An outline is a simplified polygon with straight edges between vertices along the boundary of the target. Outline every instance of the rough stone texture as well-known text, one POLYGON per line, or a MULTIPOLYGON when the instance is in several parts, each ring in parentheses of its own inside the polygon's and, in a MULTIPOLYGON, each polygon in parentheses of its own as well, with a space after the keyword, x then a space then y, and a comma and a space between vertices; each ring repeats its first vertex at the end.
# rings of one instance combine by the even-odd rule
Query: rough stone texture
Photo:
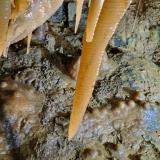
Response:
MULTIPOLYGON (((1 115, 0 122, 0 159, 3 159, 4 155, 10 156, 12 158, 11 156, 15 156, 16 155, 16 157, 22 158, 26 155, 23 152, 21 156, 21 150, 23 150, 23 145, 27 145, 33 141, 34 135, 38 133, 36 129, 40 129, 41 125, 40 123, 39 114, 41 113, 43 104, 43 95, 37 92, 32 88, 31 87, 27 87, 7 78, 8 79, 1 80, 0 85, 0 96, 1 112, 0 117, 1 115), (17 156, 16 154, 17 152, 18 154, 17 156)), ((27 148, 30 149, 32 148, 27 148)))
POLYGON ((76 63, 82 46, 81 42, 84 29, 87 10, 87 3, 84 4, 84 10, 78 33, 74 35, 75 12, 75 6, 74 1, 67 0, 57 13, 48 20, 42 28, 35 31, 31 46, 30 54, 26 55, 26 42, 22 41, 11 46, 8 57, 0 59, 0 76, 1 80, 0 87, 0 101, 1 113, 6 116, 1 116, 0 127, 0 159, 5 160, 16 160, 20 159, 33 160, 107 160, 160 160, 160 58, 160 28, 159 13, 160 4, 159 0, 143 0, 138 8, 138 1, 134 1, 119 25, 117 30, 106 50, 107 60, 105 56, 95 88, 94 92, 80 128, 77 134, 73 140, 68 141, 67 134, 70 114, 75 85, 75 81, 70 76, 69 70, 72 65, 76 63))

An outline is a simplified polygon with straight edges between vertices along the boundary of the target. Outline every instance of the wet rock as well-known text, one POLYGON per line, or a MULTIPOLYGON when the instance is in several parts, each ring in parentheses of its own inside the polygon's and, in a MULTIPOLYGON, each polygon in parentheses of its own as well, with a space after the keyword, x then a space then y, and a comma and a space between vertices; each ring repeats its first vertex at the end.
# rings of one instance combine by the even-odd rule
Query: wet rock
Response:
POLYGON ((158 50, 154 52, 152 58, 152 60, 156 65, 160 66, 160 50, 159 52, 158 50))
MULTIPOLYGON (((143 143, 151 143, 149 148, 153 145, 155 149, 152 148, 151 154, 153 159, 157 159, 160 155, 159 149, 159 143, 157 144, 160 140, 158 134, 159 129, 160 131, 160 124, 159 120, 160 112, 159 106, 156 106, 156 104, 152 104, 152 106, 146 106, 145 109, 138 105, 135 101, 131 100, 120 100, 113 104, 115 105, 109 106, 105 106, 98 109, 96 108, 86 113, 82 124, 77 135, 74 139, 76 141, 83 141, 84 145, 88 140, 92 140, 100 141, 104 145, 106 149, 109 153, 108 158, 126 159, 130 157, 129 155, 135 155, 138 153, 142 153, 144 157, 148 155, 150 151, 145 153, 140 149, 144 147, 148 151, 148 147, 143 143), (92 128, 92 130, 89 129, 92 128), (154 133, 157 132, 157 134, 154 133)), ((91 148, 87 149, 89 153, 82 153, 91 157, 91 155, 94 160, 93 156, 97 155, 97 151, 93 152, 93 151, 96 146, 94 144, 91 148)), ((104 156, 107 152, 102 155, 104 156)), ((102 148, 101 152, 104 150, 102 148)), ((100 149, 100 147, 97 148, 100 149)), ((104 159, 106 158, 101 158, 104 159)))
POLYGON ((80 159, 83 160, 94 160, 98 159, 105 160, 107 155, 107 151, 106 153, 105 148, 102 144, 98 143, 97 143, 93 141, 94 142, 87 143, 84 147, 81 154, 80 155, 80 159))
POLYGON ((68 19, 70 26, 72 24, 73 25, 74 20, 75 22, 76 12, 76 4, 74 2, 70 2, 68 5, 68 19))
POLYGON ((77 151, 80 146, 80 144, 72 142, 68 142, 68 140, 66 138, 62 137, 58 137, 54 134, 48 134, 46 138, 46 140, 41 146, 38 150, 38 154, 37 158, 41 160, 46 159, 55 159, 59 160, 63 159, 65 160, 72 159, 76 159, 77 153, 78 153, 77 151))
POLYGON ((60 7, 56 12, 50 19, 52 22, 56 23, 60 23, 66 20, 65 10, 65 6, 64 5, 60 7))
POLYGON ((29 140, 30 137, 33 137, 33 133, 37 131, 40 127, 41 126, 40 121, 39 115, 42 109, 43 101, 44 100, 42 94, 36 92, 33 88, 23 85, 20 84, 15 81, 5 79, 7 80, 1 80, 0 83, 0 102, 1 106, 0 131, 0 155, 11 154, 12 156, 12 151, 17 149, 26 142, 27 138, 29 140))
POLYGON ((32 35, 32 39, 31 43, 34 44, 42 44, 46 38, 46 34, 48 30, 48 25, 49 24, 45 23, 44 24, 40 26, 34 31, 32 35))
POLYGON ((53 36, 49 34, 47 34, 46 39, 46 45, 45 43, 46 49, 48 49, 50 52, 54 52, 55 51, 55 47, 56 41, 54 37, 55 36, 53 36))

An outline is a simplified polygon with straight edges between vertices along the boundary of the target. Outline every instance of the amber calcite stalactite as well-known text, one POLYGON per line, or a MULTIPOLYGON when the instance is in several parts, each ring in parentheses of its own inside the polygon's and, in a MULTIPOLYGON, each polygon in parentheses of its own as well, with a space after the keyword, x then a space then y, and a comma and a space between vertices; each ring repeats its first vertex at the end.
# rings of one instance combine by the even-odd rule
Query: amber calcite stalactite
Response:
POLYGON ((84 0, 77 0, 76 3, 76 20, 75 29, 75 33, 76 33, 78 28, 81 17, 82 11, 84 0))
POLYGON ((2 56, 4 48, 5 48, 7 35, 8 28, 10 15, 11 15, 11 1, 9 0, 0 0, 0 56, 2 56))
POLYGON ((86 40, 87 42, 91 42, 93 38, 95 29, 96 27, 97 21, 98 23, 99 16, 103 6, 104 0, 92 0, 92 4, 91 2, 89 12, 88 19, 88 20, 86 28, 86 40))
MULTIPOLYGON (((105 48, 113 34, 119 22, 126 10, 128 5, 128 0, 105 0, 102 9, 95 31, 94 36, 92 42, 87 42, 86 39, 86 35, 84 36, 83 41, 83 46, 81 58, 80 63, 80 69, 78 75, 75 94, 74 96, 72 113, 71 114, 69 129, 69 139, 73 138, 73 137, 76 133, 82 120, 93 91, 96 80, 99 70, 103 54, 105 50, 105 48)), ((91 1, 91 6, 93 5, 93 1, 91 1)), ((89 23, 90 19, 88 19, 87 23, 89 23)), ((91 16, 90 14, 89 17, 91 16)))

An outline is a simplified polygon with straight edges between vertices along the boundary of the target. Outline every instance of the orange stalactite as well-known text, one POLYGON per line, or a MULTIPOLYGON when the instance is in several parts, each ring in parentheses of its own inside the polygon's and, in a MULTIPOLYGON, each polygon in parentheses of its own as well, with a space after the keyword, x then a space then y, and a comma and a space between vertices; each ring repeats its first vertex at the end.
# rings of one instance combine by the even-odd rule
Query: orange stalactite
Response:
MULTIPOLYGON (((83 38, 83 45, 82 54, 80 62, 80 69, 78 75, 72 110, 69 128, 69 138, 71 139, 76 133, 82 120, 93 91, 96 80, 99 70, 102 58, 105 48, 113 34, 120 20, 125 12, 128 5, 129 0, 89 0, 89 12, 85 34, 83 38)), ((29 35, 28 40, 28 45, 27 52, 29 52, 29 47, 31 39, 31 34, 36 28, 44 23, 62 4, 64 0, 41 0, 37 1, 27 0, 22 1, 20 0, 1 0, 0 3, 0 41, 0 55, 6 55, 10 44, 15 43, 29 35)), ((77 0, 76 9, 76 17, 75 32, 77 31, 81 17, 84 0, 77 0)))
MULTIPOLYGON (((83 46, 81 58, 80 63, 80 69, 78 75, 75 93, 73 103, 72 113, 71 114, 69 128, 69 139, 73 138, 75 135, 79 127, 82 120, 93 91, 96 80, 99 70, 102 59, 103 53, 104 55, 105 48, 112 36, 120 20, 124 14, 127 8, 128 4, 128 0, 105 0, 95 31, 94 36, 92 42, 87 42, 86 39, 86 35, 84 36, 83 41, 83 46)), ((91 3, 93 2, 92 0, 91 3)))
POLYGON ((77 32, 79 24, 81 17, 82 11, 84 0, 77 0, 76 3, 76 19, 75 30, 75 34, 77 32))
POLYGON ((4 50, 6 45, 7 32, 8 30, 9 20, 11 12, 11 1, 9 0, 1 0, 0 3, 0 56, 2 56, 4 50))
POLYGON ((87 23, 86 30, 86 40, 87 42, 91 42, 93 38, 95 29, 96 27, 96 25, 98 21, 101 10, 103 6, 104 0, 92 0, 92 4, 91 2, 89 12, 87 23))

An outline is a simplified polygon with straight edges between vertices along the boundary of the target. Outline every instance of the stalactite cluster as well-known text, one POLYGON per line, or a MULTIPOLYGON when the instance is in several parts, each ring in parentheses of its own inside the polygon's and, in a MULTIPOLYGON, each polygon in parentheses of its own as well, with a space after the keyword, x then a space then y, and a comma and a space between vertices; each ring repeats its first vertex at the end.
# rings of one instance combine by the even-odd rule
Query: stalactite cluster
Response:
MULTIPOLYGON (((89 11, 87 21, 86 30, 83 37, 83 47, 80 62, 80 69, 78 75, 72 110, 69 128, 69 139, 71 139, 76 133, 82 120, 93 91, 97 75, 99 71, 100 66, 105 48, 113 34, 120 20, 124 14, 129 4, 129 0, 89 0, 89 11)), ((28 0, 0 0, 0 38, 0 55, 6 55, 10 45, 24 38, 29 35, 28 42, 30 44, 31 34, 35 29, 46 21, 62 4, 64 0, 34 0, 36 1, 28 0)), ((76 17, 75 32, 77 32, 82 12, 84 0, 76 0, 76 17)))

